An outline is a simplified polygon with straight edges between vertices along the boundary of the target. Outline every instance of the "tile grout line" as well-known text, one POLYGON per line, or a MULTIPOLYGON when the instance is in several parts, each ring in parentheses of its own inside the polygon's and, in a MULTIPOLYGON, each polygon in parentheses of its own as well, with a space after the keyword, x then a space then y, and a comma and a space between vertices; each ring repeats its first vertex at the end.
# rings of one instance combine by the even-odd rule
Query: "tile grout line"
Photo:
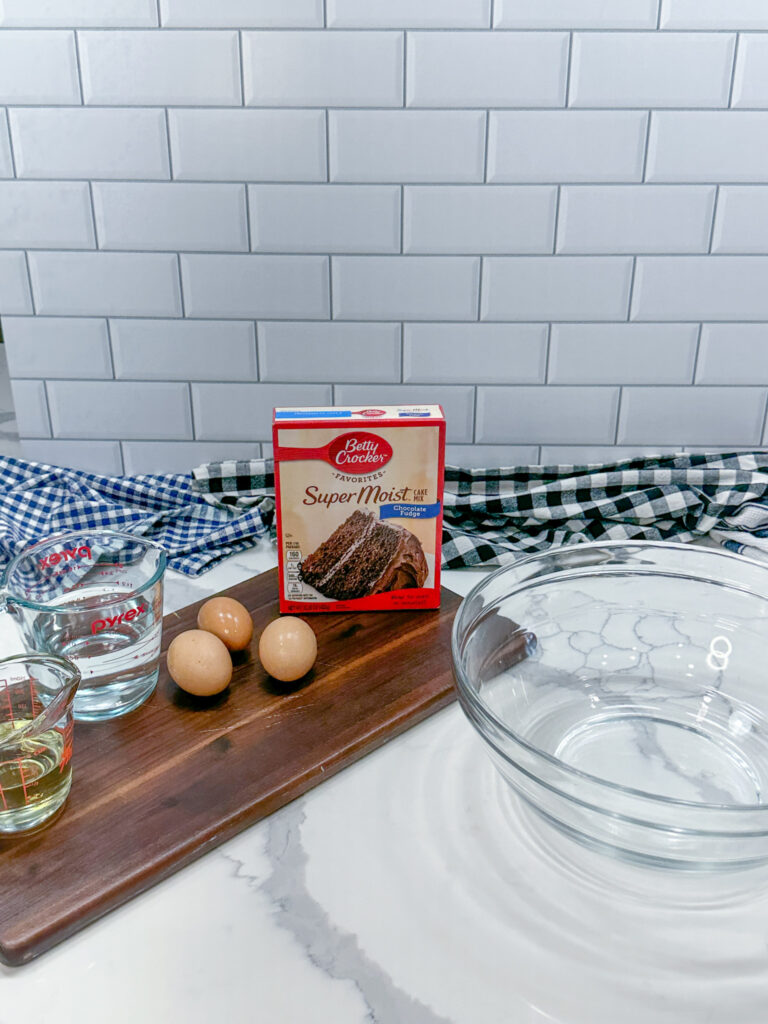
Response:
POLYGON ((646 183, 647 168, 649 151, 652 111, 648 110, 647 115, 643 159, 642 165, 641 182, 646 183))
POLYGON ((616 422, 614 434, 614 439, 613 443, 615 447, 619 442, 618 440, 621 418, 623 391, 624 390, 623 386, 619 386, 618 391, 618 396, 616 414, 616 422))
POLYGON ((162 27, 162 18, 160 6, 160 0, 156 0, 157 20, 157 27, 162 27))
POLYGON ((492 30, 494 28, 495 16, 495 0, 490 0, 489 24, 489 28, 492 30))
POLYGON ((484 144, 483 167, 482 180, 486 185, 488 182, 488 164, 489 148, 490 126, 490 108, 485 113, 485 127, 484 144))
POLYGON ((74 29, 73 35, 79 92, 80 96, 80 105, 84 107, 84 95, 82 69, 79 42, 79 32, 74 29))
POLYGON ((565 87, 564 108, 568 110, 570 101, 572 66, 572 59, 574 35, 572 30, 569 35, 566 66, 565 87))
POLYGON ((401 107, 405 110, 407 102, 407 49, 408 31, 403 31, 403 61, 402 84, 402 102, 401 107))
POLYGON ((626 323, 631 323, 632 306, 635 283, 636 276, 637 262, 638 257, 634 256, 632 259, 632 265, 627 310, 626 323))
POLYGON ((37 307, 35 299, 34 290, 32 286, 31 268, 29 261, 29 250, 24 250, 24 260, 25 264, 27 281, 32 309, 32 315, 37 316, 37 307))
POLYGON ((244 71, 243 48, 243 35, 242 30, 238 30, 237 35, 239 74, 240 97, 241 101, 240 106, 245 108, 245 86, 244 71))
POLYGON ((325 110, 325 161, 326 183, 331 184, 330 163, 330 112, 327 107, 325 110))
POLYGON ((328 281, 329 303, 329 313, 328 318, 320 321, 321 322, 333 322, 334 318, 333 276, 333 264, 332 257, 329 253, 327 256, 328 266, 328 281))
POLYGON ((479 274, 478 289, 477 312, 476 322, 482 322, 482 299, 483 295, 484 263, 485 257, 481 255, 479 258, 479 274))
POLYGON ((732 64, 727 108, 732 109, 736 73, 739 47, 739 45, 741 38, 741 33, 737 33, 734 48, 733 60, 732 64))
POLYGON ((400 187, 400 254, 404 256, 404 238, 405 216, 405 197, 404 192, 405 186, 401 184, 400 187))
POLYGON ((192 382, 187 380, 187 394, 189 405, 191 426, 192 428, 192 436, 191 440, 198 440, 196 433, 196 428, 193 399, 192 390, 192 382))
POLYGON ((699 328, 697 334, 693 365, 691 381, 690 380, 691 385, 695 385, 698 371, 698 365, 701 347, 701 342, 703 331, 703 322, 699 324, 699 328))
POLYGON ((11 131, 10 118, 7 106, 3 108, 5 112, 5 124, 7 132, 8 145, 11 163, 11 167, 13 174, 13 179, 19 180, 16 165, 16 156, 14 150, 13 138, 11 131))
POLYGON ((720 197, 720 185, 718 184, 715 188, 715 195, 713 203, 712 219, 711 222, 707 250, 708 254, 712 254, 713 250, 713 245, 717 213, 720 197))
POLYGON ((245 208, 246 239, 248 255, 254 251, 251 227, 250 208, 249 187, 247 183, 243 182, 242 186, 244 190, 245 208))
POLYGON ((405 359, 404 346, 405 323, 401 321, 400 324, 400 383, 405 383, 404 370, 405 359))
POLYGON ((542 383, 549 384, 550 370, 551 346, 553 325, 550 321, 548 325, 545 350, 545 356, 544 379, 542 383))
POLYGON ((106 316, 105 320, 108 345, 108 349, 113 380, 117 380, 116 373, 114 351, 114 346, 113 342, 110 318, 106 316))
POLYGON ((45 399, 45 403, 46 409, 45 409, 50 439, 54 439, 54 435, 50 410, 50 399, 47 380, 43 380, 43 391, 45 399))
POLYGON ((762 424, 760 431, 760 440, 759 444, 764 446, 765 442, 766 428, 766 423, 768 419, 768 392, 766 395, 766 401, 763 415, 762 424))
POLYGON ((165 135, 168 159, 169 177, 169 181, 173 183, 174 177, 173 157, 172 153, 170 132, 169 107, 164 107, 165 135))
POLYGON ((89 180, 87 184, 88 188, 90 209, 91 219, 91 223, 93 230, 95 251, 102 251, 95 213, 95 204, 93 188, 93 182, 89 180))
POLYGON ((657 14, 656 21, 656 30, 661 30, 661 22, 662 12, 664 0, 658 0, 657 14))
POLYGON ((556 255, 557 251, 559 223, 561 200, 562 186, 558 185, 556 189, 556 195, 554 221, 553 230, 552 255, 556 255))

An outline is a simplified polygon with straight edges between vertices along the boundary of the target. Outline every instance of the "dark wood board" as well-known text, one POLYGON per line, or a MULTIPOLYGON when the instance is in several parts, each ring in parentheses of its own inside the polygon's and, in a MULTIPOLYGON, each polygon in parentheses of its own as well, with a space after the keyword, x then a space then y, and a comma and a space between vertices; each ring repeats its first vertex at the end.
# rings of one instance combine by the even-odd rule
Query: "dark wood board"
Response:
POLYGON ((224 591, 248 607, 256 625, 252 651, 237 655, 232 684, 222 696, 202 701, 185 696, 166 675, 165 652, 169 643, 180 631, 195 627, 200 602, 165 617, 159 684, 153 697, 137 711, 108 723, 76 723, 72 791, 61 816, 38 834, 0 842, 0 960, 11 966, 26 962, 282 806, 453 700, 449 630, 460 598, 444 589, 439 611, 314 614, 306 617, 319 638, 316 667, 298 684, 279 684, 266 675, 257 658, 257 636, 277 614, 277 569, 224 591))

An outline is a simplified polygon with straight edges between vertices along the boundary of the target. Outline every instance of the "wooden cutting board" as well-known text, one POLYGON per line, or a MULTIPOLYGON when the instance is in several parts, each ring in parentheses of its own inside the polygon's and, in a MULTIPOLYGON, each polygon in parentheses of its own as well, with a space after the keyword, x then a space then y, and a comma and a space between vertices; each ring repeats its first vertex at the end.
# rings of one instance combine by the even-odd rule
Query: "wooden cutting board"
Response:
MULTIPOLYGON (((186 697, 168 677, 165 664, 166 647, 179 632, 195 627, 200 602, 165 617, 160 677, 156 693, 141 709, 108 723, 76 725, 72 790, 61 817, 34 837, 0 841, 0 959, 11 966, 24 963, 298 796, 453 700, 449 633, 460 598, 444 589, 440 611, 335 613, 306 616, 319 638, 316 668, 298 684, 279 684, 265 674, 254 651, 237 655, 232 684, 222 696, 203 700, 186 697)), ((255 638, 277 614, 277 569, 224 591, 247 606, 254 619, 255 638)))

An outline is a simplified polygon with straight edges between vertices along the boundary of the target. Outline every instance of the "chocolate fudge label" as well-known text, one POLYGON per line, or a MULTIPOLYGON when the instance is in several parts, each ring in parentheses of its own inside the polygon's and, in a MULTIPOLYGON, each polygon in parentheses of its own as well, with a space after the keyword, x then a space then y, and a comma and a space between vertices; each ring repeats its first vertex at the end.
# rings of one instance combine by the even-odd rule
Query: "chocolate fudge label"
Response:
POLYGON ((294 612, 365 609, 426 608, 439 606, 439 586, 445 420, 439 406, 382 407, 374 409, 276 409, 273 429, 280 568, 281 610, 294 612))

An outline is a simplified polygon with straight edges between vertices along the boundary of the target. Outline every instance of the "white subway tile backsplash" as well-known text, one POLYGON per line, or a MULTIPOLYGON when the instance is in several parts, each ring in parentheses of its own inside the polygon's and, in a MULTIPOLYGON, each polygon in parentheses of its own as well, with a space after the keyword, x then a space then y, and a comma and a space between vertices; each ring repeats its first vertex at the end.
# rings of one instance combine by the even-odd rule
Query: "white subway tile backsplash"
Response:
POLYGON ((102 382, 54 381, 48 384, 51 420, 54 437, 68 438, 176 440, 193 438, 188 384, 184 383, 132 382, 122 381, 102 382))
POLYGON ((243 186, 223 184, 95 182, 93 186, 93 198, 99 246, 106 249, 173 250, 193 251, 197 250, 230 252, 247 251, 248 247, 245 190, 243 186))
POLYGON ((333 316, 343 320, 404 320, 474 320, 477 316, 480 260, 472 257, 365 256, 333 256, 332 264, 333 316))
POLYGON ((257 364, 254 326, 252 322, 224 322, 180 320, 113 319, 110 323, 116 378, 141 380, 257 380, 257 364))
POLYGON ((3 317, 3 328, 9 372, 12 378, 31 378, 35 377, 62 378, 111 379, 113 375, 107 324, 103 318, 3 317))
POLYGON ((24 252, 0 251, 0 310, 3 316, 11 314, 31 314, 33 311, 28 272, 24 252))
POLYGON ((542 383, 545 378, 548 327, 544 324, 407 324, 404 329, 403 374, 405 382, 476 383, 542 383))
POLYGON ((549 186, 406 186, 404 190, 404 251, 414 253, 548 253, 552 251, 554 231, 557 189, 549 186))
POLYGON ((720 324, 703 324, 699 348, 696 375, 696 384, 723 385, 747 385, 768 384, 768 323, 744 324, 724 323, 720 324))
POLYGON ((262 381, 351 382, 362 380, 381 382, 399 382, 401 367, 401 329, 398 323, 322 323, 263 322, 258 325, 260 377, 262 381))
POLYGON ((740 39, 734 81, 732 105, 736 107, 750 107, 765 108, 768 104, 768 38, 761 34, 741 34, 740 39))
POLYGON ((565 438, 576 443, 610 444, 614 441, 619 393, 619 388, 577 387, 481 387, 476 390, 478 403, 476 441, 483 443, 521 444, 560 443, 565 438))
POLYGON ((768 253, 768 186, 722 186, 719 193, 713 240, 712 251, 718 253, 768 253))
POLYGON ((50 439, 52 440, 21 440, 21 447, 23 458, 35 462, 92 472, 108 476, 120 475, 124 472, 119 441, 71 441, 50 439))
POLYGON ((320 29, 323 25, 323 0, 272 0, 217 0, 216 4, 208 0, 159 0, 162 26, 177 27, 241 28, 277 27, 282 28, 314 27, 320 29))
POLYGON ((642 444, 702 444, 748 446, 760 443, 766 404, 766 389, 755 387, 693 387, 624 388, 617 443, 642 444))
POLYGON ((328 318, 329 312, 328 257, 316 256, 219 255, 181 255, 181 265, 186 315, 203 317, 252 317, 305 319, 328 318))
POLYGON ((656 446, 647 447, 631 446, 619 446, 543 445, 541 448, 540 461, 542 465, 567 465, 604 464, 626 459, 644 458, 653 455, 674 454, 680 448, 656 446))
POLYGON ((699 329, 699 324, 553 324, 550 342, 548 381, 557 384, 686 384, 692 381, 699 329))
POLYGON ((565 253, 707 253, 712 222, 715 194, 715 186, 644 185, 568 186, 562 188, 559 209, 557 251, 565 253))
POLYGON ((48 405, 46 395, 45 382, 41 380, 11 380, 11 389, 16 416, 17 428, 20 436, 32 438, 46 438, 51 436, 51 430, 48 405))
POLYGON ((4 0, 0 6, 0 26, 33 28, 52 27, 74 28, 81 27, 128 28, 158 26, 156 0, 4 0))
POLYGON ((623 0, 609 4, 603 0, 494 0, 494 28, 522 28, 603 29, 656 28, 658 0, 623 0))
POLYGON ((768 256, 743 256, 641 257, 637 259, 631 317, 636 320, 756 320, 768 318, 768 290, 765 286, 768 275, 768 256))
POLYGON ((719 33, 591 32, 574 34, 571 67, 570 105, 578 107, 727 107, 735 40, 735 35, 719 33))
POLYGON ((346 384, 335 387, 335 404, 353 406, 379 404, 441 404, 447 420, 446 439, 452 443, 466 443, 472 440, 474 401, 473 388, 468 386, 430 386, 410 384, 402 385, 379 385, 346 384))
POLYGON ((481 318, 489 320, 620 320, 626 317, 629 298, 632 258, 614 257, 541 256, 537 257, 487 257, 483 259, 482 303, 481 318))
POLYGON ((4 108, 0 110, 0 178, 4 178, 13 177, 13 168, 11 156, 10 134, 9 131, 6 111, 4 108))
POLYGON ((378 28, 487 28, 490 24, 490 10, 491 0, 387 0, 386 4, 378 0, 326 0, 329 27, 337 28, 361 27, 378 28))
POLYGON ((131 109, 74 109, 18 108, 9 112, 11 131, 18 177, 38 178, 137 178, 160 179, 169 177, 168 148, 164 112, 159 110, 131 109))
POLYGON ((37 312, 41 314, 125 316, 178 316, 182 313, 177 260, 174 254, 34 252, 29 255, 30 271, 37 312))
POLYGON ((286 31, 243 32, 243 68, 246 105, 323 107, 328 106, 360 107, 375 106, 401 106, 403 101, 403 34, 399 32, 304 32, 286 31))
POLYGON ((85 31, 79 34, 80 59, 85 103, 128 105, 240 105, 241 96, 238 41, 236 32, 226 32, 155 30, 122 32, 85 31))
POLYGON ((648 113, 633 111, 491 111, 489 117, 488 182, 627 182, 640 181, 642 177, 648 113))
POLYGON ((88 185, 84 182, 50 182, 8 181, 0 183, 0 247, 14 246, 29 248, 95 248, 95 242, 88 185))
POLYGON ((241 384, 193 383, 191 387, 197 440, 272 441, 272 409, 277 406, 326 406, 332 404, 330 386, 310 384, 285 384, 253 383, 241 384))
POLYGON ((568 37, 566 33, 444 32, 414 32, 408 35, 407 62, 407 105, 412 106, 443 107, 514 107, 537 106, 548 107, 564 105, 568 51, 568 37))
POLYGON ((16 30, 6 29, 0 33, 0 96, 3 102, 18 104, 80 104, 80 94, 75 47, 74 33, 62 31, 16 30))
POLYGON ((268 110, 170 110, 168 115, 174 177, 184 180, 259 181, 326 181, 326 145, 325 116, 322 111, 300 110, 282 111, 268 110))
POLYGON ((768 179, 768 112, 736 111, 699 111, 681 112, 663 111, 652 115, 650 132, 647 175, 649 181, 670 182, 759 182, 768 179))
POLYGON ((456 445, 446 445, 445 459, 446 464, 466 468, 524 467, 538 462, 538 447, 534 445, 472 445, 468 444, 456 445))
POLYGON ((768 29, 768 9, 763 0, 730 0, 726 3, 721 0, 661 0, 661 14, 660 27, 664 29, 768 29))
POLYGON ((249 185, 249 206, 251 222, 251 244, 254 251, 289 252, 325 252, 397 253, 400 249, 400 189, 396 186, 319 184, 315 185, 249 185))
POLYGON ((483 177, 485 126, 485 112, 476 111, 329 111, 330 178, 334 181, 410 182, 481 182, 483 177))
POLYGON ((257 443, 222 441, 205 442, 195 441, 159 442, 125 441, 122 445, 126 474, 163 474, 172 473, 189 474, 193 468, 208 462, 235 459, 245 460, 261 457, 261 445, 257 443))

